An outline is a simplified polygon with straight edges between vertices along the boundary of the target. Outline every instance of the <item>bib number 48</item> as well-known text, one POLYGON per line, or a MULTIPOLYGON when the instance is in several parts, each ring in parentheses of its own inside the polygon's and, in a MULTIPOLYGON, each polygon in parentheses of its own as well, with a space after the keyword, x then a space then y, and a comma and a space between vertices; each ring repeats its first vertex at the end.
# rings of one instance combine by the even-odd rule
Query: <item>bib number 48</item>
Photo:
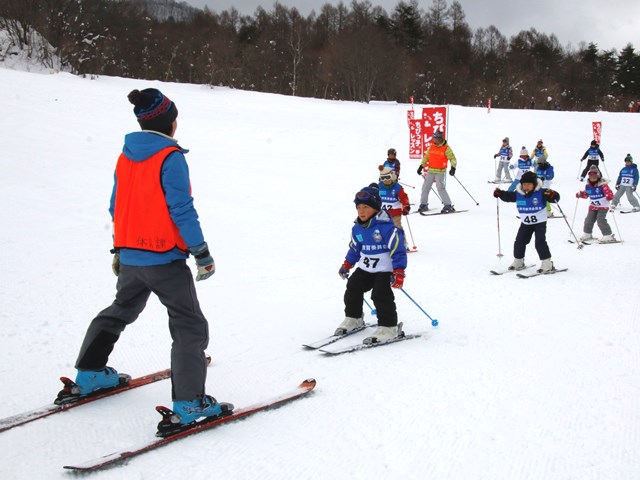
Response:
POLYGON ((523 220, 523 223, 528 224, 534 224, 538 223, 538 219, 536 215, 528 215, 530 216, 526 216, 523 220))

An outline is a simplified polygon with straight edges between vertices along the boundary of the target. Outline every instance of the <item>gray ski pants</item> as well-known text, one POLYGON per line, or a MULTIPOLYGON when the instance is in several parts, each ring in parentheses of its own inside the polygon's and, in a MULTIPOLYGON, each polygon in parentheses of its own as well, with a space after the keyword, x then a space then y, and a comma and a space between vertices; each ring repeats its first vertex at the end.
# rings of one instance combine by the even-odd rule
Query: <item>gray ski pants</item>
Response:
POLYGON ((612 235, 612 230, 606 218, 607 212, 608 214, 608 209, 602 209, 600 210, 589 210, 585 219, 584 223, 583 232, 585 233, 592 234, 594 225, 597 222, 598 227, 603 235, 612 235))
POLYGON ((202 397, 205 393, 206 367, 205 350, 209 342, 208 323, 200 308, 191 271, 184 260, 162 265, 140 267, 136 266, 121 265, 116 288, 116 297, 112 305, 100 312, 93 320, 87 330, 75 367, 81 370, 103 370, 107 364, 109 356, 125 327, 135 321, 143 310, 151 293, 155 293, 168 312, 170 333, 173 340, 171 352, 172 384, 172 400, 191 400, 202 397))
POLYGON ((424 178, 423 186, 422 187, 420 204, 428 204, 429 194, 435 179, 436 188, 441 200, 444 205, 451 205, 451 200, 445 188, 445 173, 427 173, 424 178))
POLYGON ((502 180, 504 174, 504 178, 508 181, 512 181, 510 172, 509 167, 509 163, 507 162, 498 161, 498 166, 497 168, 495 177, 495 181, 499 181, 502 180))
POLYGON ((623 186, 621 185, 615 194, 612 203, 616 207, 618 205, 622 197, 626 192, 627 199, 631 205, 635 208, 640 208, 640 204, 634 194, 632 187, 628 186, 623 186))

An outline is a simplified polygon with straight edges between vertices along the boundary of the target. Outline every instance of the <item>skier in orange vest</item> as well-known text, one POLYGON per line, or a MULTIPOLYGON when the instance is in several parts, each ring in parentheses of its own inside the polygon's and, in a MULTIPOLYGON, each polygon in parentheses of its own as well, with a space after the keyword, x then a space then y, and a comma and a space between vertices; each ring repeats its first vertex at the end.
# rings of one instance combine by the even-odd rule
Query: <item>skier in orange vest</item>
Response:
POLYGON ((418 175, 422 175, 424 169, 428 169, 423 182, 420 205, 418 210, 420 213, 428 211, 428 199, 432 186, 435 180, 438 193, 444 205, 440 213, 450 213, 455 211, 445 187, 445 175, 447 170, 448 162, 452 162, 449 172, 451 176, 455 175, 457 164, 456 158, 446 140, 444 140, 442 131, 436 131, 433 136, 433 142, 428 148, 417 171, 418 175))
POLYGON ((133 90, 128 97, 142 131, 126 134, 122 152, 117 161, 110 210, 114 224, 113 272, 118 277, 114 302, 95 317, 88 328, 75 365, 78 371, 75 382, 77 388, 63 389, 58 396, 59 402, 74 401, 74 397, 88 396, 127 383, 130 377, 107 365, 109 356, 125 327, 135 321, 143 310, 151 294, 155 293, 168 312, 169 328, 173 340, 171 354, 173 411, 179 416, 179 425, 187 425, 202 417, 214 417, 222 414, 222 407, 213 397, 205 394, 205 385, 207 364, 205 352, 209 339, 207 320, 200 308, 191 271, 186 261, 190 254, 195 257, 197 269, 196 280, 205 280, 215 273, 215 265, 202 232, 191 194, 189 172, 185 157, 186 150, 179 146, 174 138, 177 127, 177 106, 157 89, 140 90, 133 90))

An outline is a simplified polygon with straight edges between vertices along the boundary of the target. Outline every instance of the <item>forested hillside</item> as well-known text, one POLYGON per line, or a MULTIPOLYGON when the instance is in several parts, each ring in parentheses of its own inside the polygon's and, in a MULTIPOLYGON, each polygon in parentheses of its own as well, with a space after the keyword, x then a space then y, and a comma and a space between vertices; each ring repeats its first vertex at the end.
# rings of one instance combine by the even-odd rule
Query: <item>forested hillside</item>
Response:
POLYGON ((369 1, 328 4, 304 17, 295 9, 276 3, 256 10, 252 16, 242 15, 235 9, 217 12, 167 0, 1 0, 0 5, 0 27, 9 32, 8 39, 0 44, 0 61, 15 49, 29 48, 33 30, 41 34, 51 46, 52 52, 32 51, 45 62, 54 56, 64 69, 77 74, 106 75, 214 85, 298 96, 359 101, 384 100, 407 101, 412 95, 417 103, 484 105, 490 97, 494 107, 552 109, 625 111, 640 98, 640 55, 632 44, 620 45, 620 50, 603 51, 588 41, 574 48, 562 47, 553 32, 541 32, 531 27, 507 39, 494 25, 471 30, 459 1, 433 0, 430 7, 423 11, 415 1, 399 2, 390 13, 369 1))

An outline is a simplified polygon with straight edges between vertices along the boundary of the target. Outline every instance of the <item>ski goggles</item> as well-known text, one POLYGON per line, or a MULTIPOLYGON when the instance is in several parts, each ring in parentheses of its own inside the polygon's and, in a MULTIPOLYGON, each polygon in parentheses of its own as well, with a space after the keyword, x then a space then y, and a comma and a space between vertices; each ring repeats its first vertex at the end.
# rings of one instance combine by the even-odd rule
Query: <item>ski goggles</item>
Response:
POLYGON ((362 191, 360 191, 356 193, 356 200, 361 200, 365 201, 370 199, 372 198, 372 194, 368 193, 370 192, 362 191))
POLYGON ((380 177, 379 177, 381 181, 389 180, 393 180, 393 174, 383 174, 385 175, 380 175, 380 177))

